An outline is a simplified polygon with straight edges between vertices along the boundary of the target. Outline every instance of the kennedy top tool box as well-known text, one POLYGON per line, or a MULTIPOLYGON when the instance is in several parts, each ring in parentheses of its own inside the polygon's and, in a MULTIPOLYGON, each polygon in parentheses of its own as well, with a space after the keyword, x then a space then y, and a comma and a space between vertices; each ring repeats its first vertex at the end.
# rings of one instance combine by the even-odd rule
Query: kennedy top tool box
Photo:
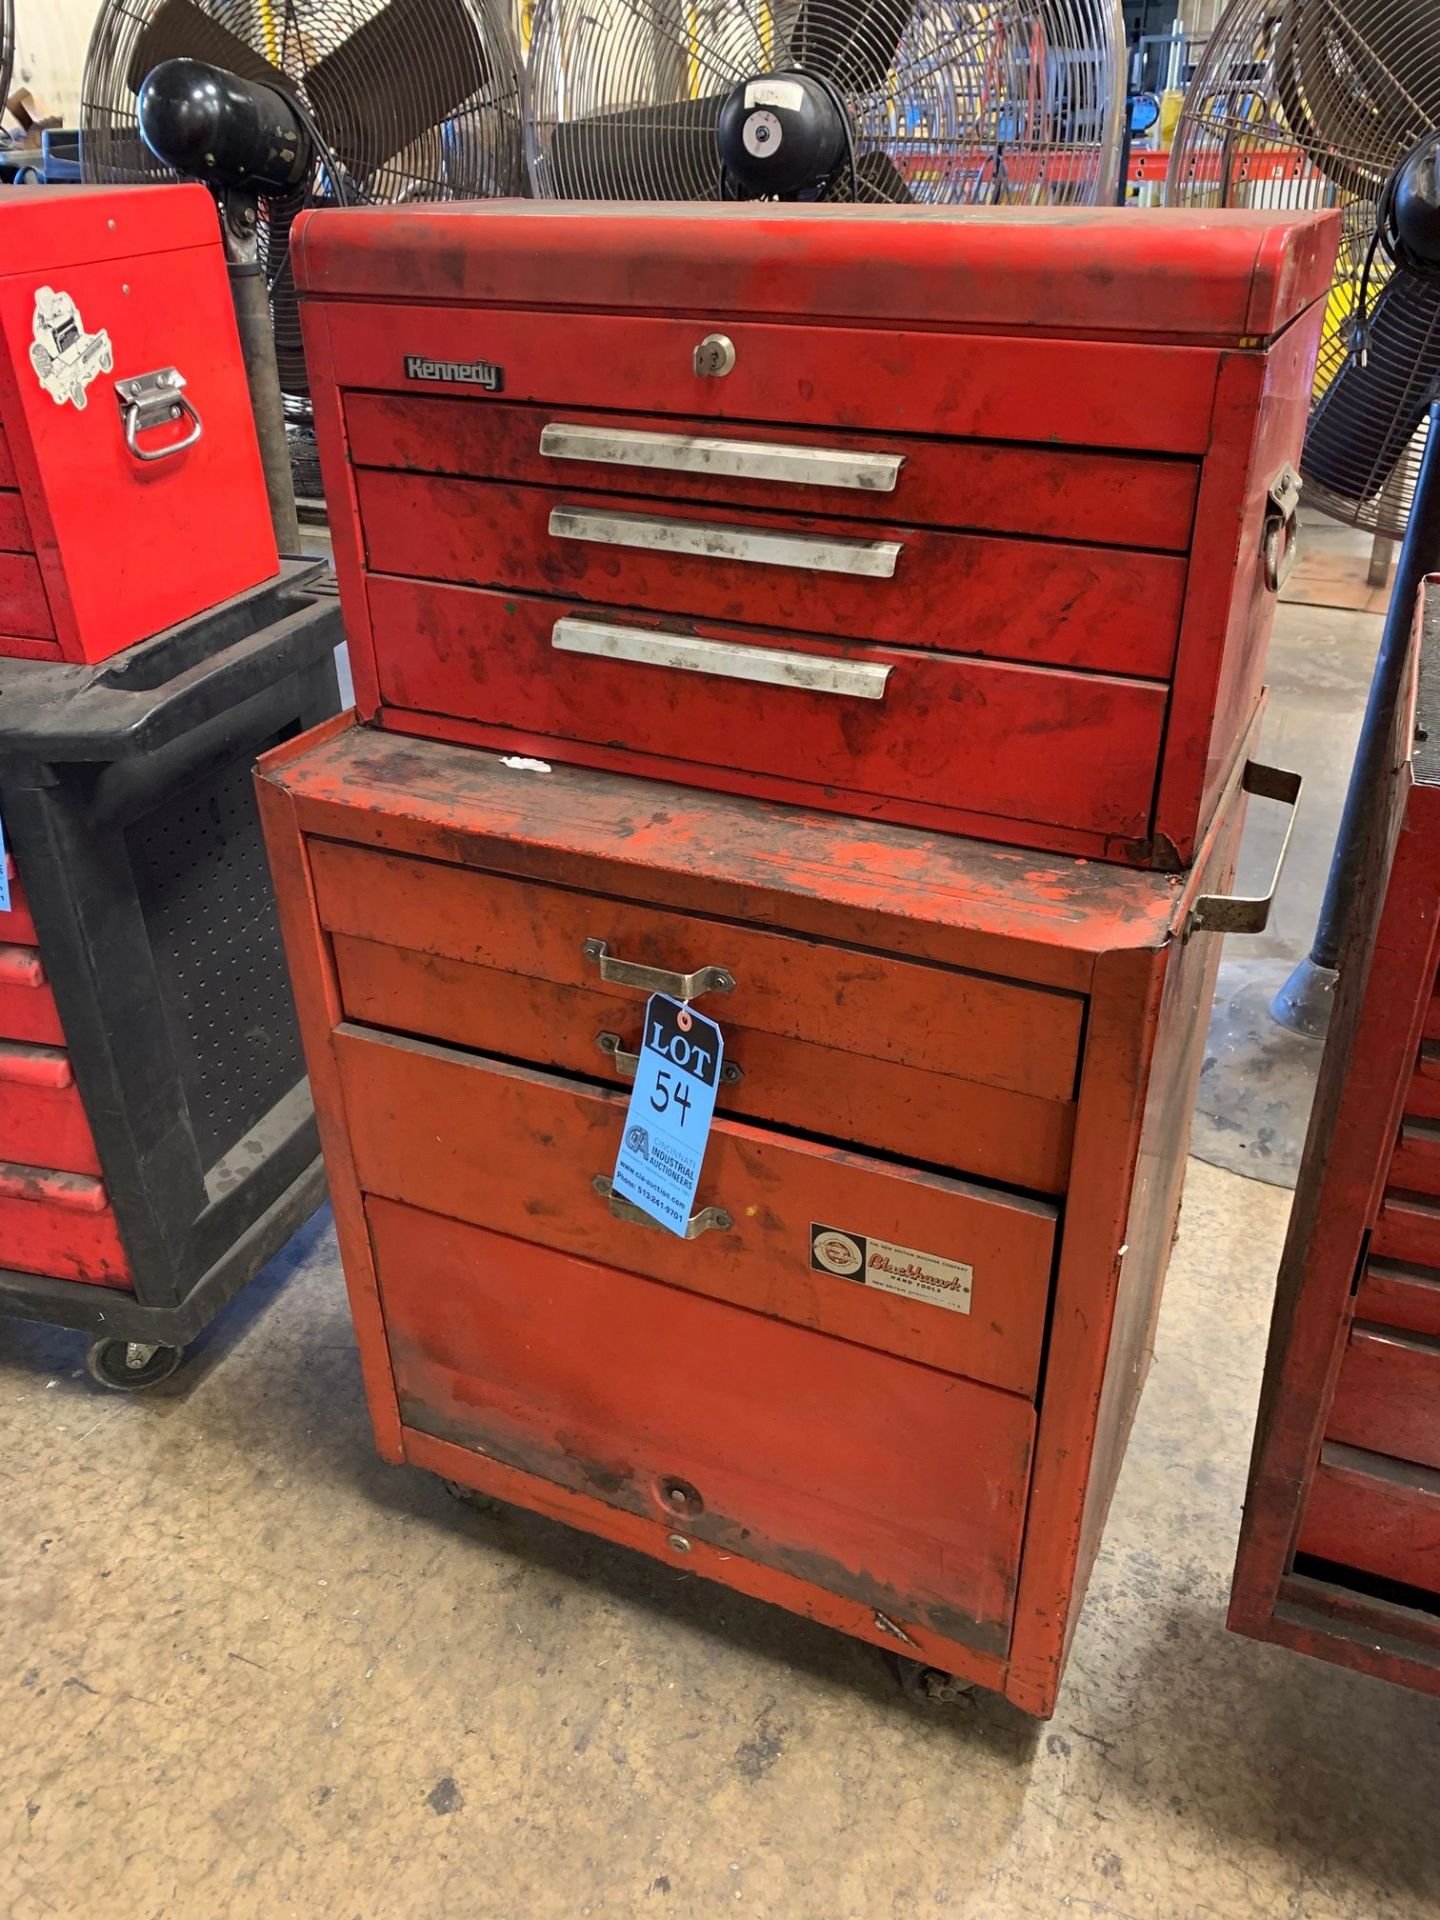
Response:
POLYGON ((1425 588, 1406 696, 1398 703, 1391 780, 1375 815, 1327 1041, 1280 1274, 1230 1612, 1233 1629, 1440 1694, 1440 977, 1440 580, 1425 588))
POLYGON ((110 1386, 146 1386, 174 1367, 181 1347, 286 1240, 323 1197, 323 1174, 250 773, 256 755, 335 712, 339 606, 318 587, 319 563, 286 560, 277 578, 92 667, 0 659, 0 823, 8 850, 0 903, 0 1313, 50 1321, 99 1334, 89 1365, 110 1386))
POLYGON ((1296 783, 1237 765, 1189 875, 1140 872, 407 737, 343 718, 269 754, 260 766, 261 803, 377 1443, 382 1451, 779 1603, 1048 1714, 1139 1396, 1176 1215, 1222 929, 1263 924, 1263 905, 1212 897, 1232 874, 1247 790, 1290 798, 1296 783), (648 993, 692 1001, 723 1024, 726 1061, 694 1211, 680 1237, 617 1195, 611 1185, 648 993))
POLYGON ((386 728, 1131 864, 1179 870, 1193 859, 1255 714, 1276 593, 1289 556, 1298 491, 1295 472, 1340 216, 1331 213, 960 210, 494 202, 302 214, 291 240, 359 709, 386 728))
POLYGON ((96 663, 271 578, 278 562, 214 201, 202 186, 0 188, 0 656, 96 663))

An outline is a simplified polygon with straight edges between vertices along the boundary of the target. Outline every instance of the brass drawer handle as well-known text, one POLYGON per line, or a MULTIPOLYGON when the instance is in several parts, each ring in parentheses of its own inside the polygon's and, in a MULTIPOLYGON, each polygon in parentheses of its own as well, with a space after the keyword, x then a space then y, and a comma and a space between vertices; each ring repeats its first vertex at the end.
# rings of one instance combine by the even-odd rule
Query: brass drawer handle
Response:
POLYGON ((903 546, 899 541, 875 540, 867 541, 802 535, 785 530, 668 519, 621 511, 557 507, 549 513, 548 532, 557 538, 811 571, 892 578, 903 546))
POLYGON ((609 953, 603 940, 592 938, 584 942, 582 952, 585 959, 598 964, 601 979, 607 983, 636 988, 647 993, 661 993, 681 1001, 689 1001, 706 993, 729 993, 736 985, 735 979, 728 969, 713 965, 704 966, 689 973, 680 973, 629 962, 609 953))
POLYGON ((1198 895, 1192 905, 1185 925, 1185 937, 1196 931, 1255 934, 1266 928, 1293 834, 1303 781, 1300 774, 1247 760, 1240 789, 1249 795, 1278 801, 1291 809, 1268 891, 1261 896, 1198 895))
POLYGON ((809 486, 877 492, 894 491, 904 456, 846 451, 840 449, 600 427, 555 422, 542 428, 539 451, 547 458, 809 486))
MULTIPOLYGON (((626 1079, 633 1079, 638 1069, 639 1054, 624 1050, 620 1035, 607 1031, 602 1031, 595 1037, 598 1048, 612 1058, 617 1076, 626 1079)), ((744 1070, 732 1060, 727 1059, 722 1062, 720 1075, 721 1083, 729 1085, 739 1085, 744 1079, 744 1070)))
POLYGON ((883 700, 892 668, 888 665, 655 631, 567 616, 557 620, 552 630, 552 647, 560 651, 699 674, 874 701, 883 700))
MULTIPOLYGON (((623 1197, 613 1192, 611 1178, 603 1174, 596 1174, 592 1181, 593 1190, 607 1201, 612 1216, 627 1223, 668 1231, 661 1223, 623 1197)), ((724 1209, 711 1206, 699 1210, 689 1218, 682 1237, 690 1241, 708 1230, 730 1231, 733 1225, 732 1216, 724 1209)))

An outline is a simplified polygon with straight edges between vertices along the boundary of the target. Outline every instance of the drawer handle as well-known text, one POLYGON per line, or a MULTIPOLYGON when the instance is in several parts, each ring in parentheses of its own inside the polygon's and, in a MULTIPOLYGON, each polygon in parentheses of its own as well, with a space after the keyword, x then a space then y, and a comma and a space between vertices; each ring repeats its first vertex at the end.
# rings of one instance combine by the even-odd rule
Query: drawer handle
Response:
POLYGON ((1297 515, 1303 482, 1294 468, 1287 464, 1279 472, 1268 490, 1264 519, 1262 548, 1265 581, 1270 592, 1278 592, 1286 582, 1298 558, 1297 515))
POLYGON ((584 942, 582 950, 585 959, 598 963, 601 979, 607 983, 636 988, 647 993, 661 993, 678 1000, 687 1002, 706 993, 729 993, 737 983, 729 970, 715 965, 707 965, 689 973, 680 973, 629 962, 609 953, 603 940, 592 938, 584 942))
POLYGON ((539 451, 546 458, 850 490, 894 492, 904 456, 853 452, 838 449, 557 423, 548 424, 542 429, 539 451))
POLYGON ((871 662, 848 660, 790 650, 753 647, 736 642, 710 640, 563 616, 551 630, 554 650, 876 702, 883 699, 892 667, 871 662))
MULTIPOLYGON (((597 1173, 591 1182, 595 1192, 606 1199, 612 1216, 628 1223, 669 1231, 642 1209, 613 1191, 611 1177, 597 1173)), ((682 1234, 685 1239, 692 1240, 708 1230, 730 1231, 733 1225, 732 1216, 724 1209, 711 1206, 699 1210, 690 1217, 682 1234)))
POLYGON ((862 541, 800 535, 786 531, 683 520, 675 521, 633 513, 558 507, 551 510, 548 526, 552 537, 812 571, 891 578, 903 545, 897 541, 862 541))
POLYGON ((1290 807, 1289 816, 1268 891, 1261 896, 1201 895, 1194 900, 1186 922, 1185 937, 1196 931, 1255 934, 1266 928, 1293 834, 1303 781, 1299 774, 1247 760, 1240 789, 1253 796, 1274 800, 1290 807))
MULTIPOLYGON (((596 1035, 596 1043, 600 1050, 612 1058, 617 1076, 626 1079, 634 1079, 639 1065, 639 1054, 624 1050, 620 1035, 607 1031, 603 1031, 596 1035)), ((744 1079, 743 1068, 727 1058, 722 1063, 720 1075, 721 1082, 728 1085, 739 1085, 744 1079)))

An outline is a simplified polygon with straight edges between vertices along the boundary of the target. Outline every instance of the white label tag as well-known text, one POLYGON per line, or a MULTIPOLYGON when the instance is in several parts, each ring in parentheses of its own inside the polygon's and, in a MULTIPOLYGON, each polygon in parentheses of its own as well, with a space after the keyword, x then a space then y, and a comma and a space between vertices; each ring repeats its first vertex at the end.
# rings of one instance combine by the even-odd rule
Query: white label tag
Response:
POLYGON ((797 83, 774 78, 754 80, 745 86, 744 107, 778 107, 791 111, 801 111, 804 103, 804 91, 797 83))
POLYGON ((58 407, 68 402, 83 411, 87 405, 87 388, 101 373, 111 372, 114 363, 111 343, 106 329, 87 333, 75 303, 69 294, 44 286, 36 290, 30 361, 41 385, 58 407))
POLYGON ((811 1223, 810 1264, 814 1270, 889 1292, 923 1300, 948 1311, 970 1313, 974 1270, 969 1264, 893 1243, 884 1239, 811 1223))

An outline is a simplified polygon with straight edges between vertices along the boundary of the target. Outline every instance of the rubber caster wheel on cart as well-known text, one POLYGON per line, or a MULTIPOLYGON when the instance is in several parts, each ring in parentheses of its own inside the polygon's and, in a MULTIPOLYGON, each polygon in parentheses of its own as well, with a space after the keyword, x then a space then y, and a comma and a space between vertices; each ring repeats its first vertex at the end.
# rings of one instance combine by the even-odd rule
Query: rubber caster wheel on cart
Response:
POLYGON ((132 1392, 151 1387, 170 1377, 180 1365, 186 1350, 182 1347, 127 1341, 115 1338, 101 1338, 92 1343, 85 1356, 86 1371, 96 1383, 111 1390, 132 1392))
POLYGON ((478 1514, 493 1516, 504 1512, 504 1504, 479 1490, 457 1481, 443 1479, 442 1484, 451 1497, 478 1514))
POLYGON ((940 1668, 887 1652, 885 1658, 895 1674, 902 1691, 908 1698, 930 1707, 951 1705, 974 1696, 980 1691, 976 1683, 966 1683, 940 1668))

